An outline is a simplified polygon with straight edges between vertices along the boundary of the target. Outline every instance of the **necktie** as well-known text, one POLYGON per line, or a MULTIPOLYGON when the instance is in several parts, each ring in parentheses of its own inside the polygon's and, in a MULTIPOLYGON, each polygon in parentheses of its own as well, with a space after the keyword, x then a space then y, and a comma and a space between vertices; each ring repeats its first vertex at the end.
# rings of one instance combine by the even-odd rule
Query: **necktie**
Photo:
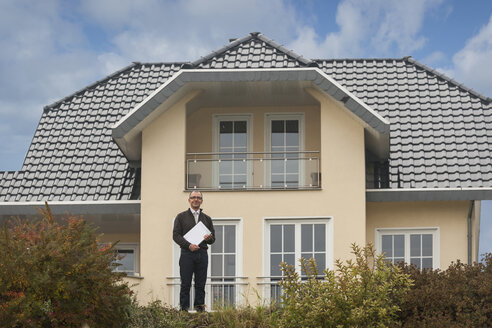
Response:
POLYGON ((196 210, 193 214, 195 219, 195 223, 197 224, 198 222, 198 218, 199 214, 196 210))

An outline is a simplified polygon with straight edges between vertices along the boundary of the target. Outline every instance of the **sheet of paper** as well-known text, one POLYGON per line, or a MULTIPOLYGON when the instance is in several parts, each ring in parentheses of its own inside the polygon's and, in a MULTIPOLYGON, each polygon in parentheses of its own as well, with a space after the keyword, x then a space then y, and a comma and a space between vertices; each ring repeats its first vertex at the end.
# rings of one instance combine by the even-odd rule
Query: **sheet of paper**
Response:
POLYGON ((192 244, 198 245, 204 240, 204 236, 211 233, 209 229, 200 221, 191 230, 187 232, 184 236, 185 239, 192 244))

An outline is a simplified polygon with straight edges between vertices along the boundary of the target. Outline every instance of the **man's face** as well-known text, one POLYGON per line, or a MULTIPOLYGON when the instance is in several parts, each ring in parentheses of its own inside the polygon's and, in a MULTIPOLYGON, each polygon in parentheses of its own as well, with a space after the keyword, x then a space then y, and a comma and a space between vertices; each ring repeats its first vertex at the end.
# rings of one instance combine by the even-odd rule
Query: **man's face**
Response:
POLYGON ((197 210, 199 209, 201 205, 203 200, 202 195, 200 192, 192 192, 190 195, 188 200, 191 208, 196 211, 197 210))

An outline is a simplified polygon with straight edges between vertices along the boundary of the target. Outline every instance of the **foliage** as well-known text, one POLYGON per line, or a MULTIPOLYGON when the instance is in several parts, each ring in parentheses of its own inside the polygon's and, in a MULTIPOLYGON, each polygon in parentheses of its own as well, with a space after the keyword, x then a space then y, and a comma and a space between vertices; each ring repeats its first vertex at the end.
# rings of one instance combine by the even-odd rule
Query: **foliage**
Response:
POLYGON ((483 262, 466 265, 460 262, 454 263, 446 270, 420 270, 413 266, 400 265, 403 269, 414 281, 414 285, 401 304, 402 310, 400 318, 404 327, 488 327, 492 322, 492 254, 488 253, 484 257, 483 262))
POLYGON ((396 301, 404 296, 412 284, 409 275, 402 273, 402 269, 387 265, 382 256, 375 256, 375 252, 371 245, 363 248, 352 244, 352 252, 355 256, 355 260, 348 260, 345 264, 338 260, 336 260, 336 271, 324 270, 324 279, 317 279, 318 271, 315 260, 300 260, 302 271, 308 276, 303 280, 291 265, 281 264, 285 276, 281 284, 283 291, 282 299, 284 307, 280 322, 280 327, 387 327, 397 323, 397 315, 400 310, 396 301))
POLYGON ((98 246, 95 229, 79 218, 71 217, 63 219, 61 223, 56 222, 47 204, 45 209, 40 209, 41 219, 36 222, 18 219, 8 221, 0 232, 0 322, 7 327, 66 327, 88 325, 92 327, 118 327, 128 319, 131 296, 128 286, 121 281, 122 275, 113 271, 116 254, 112 244, 102 249, 98 246))
POLYGON ((151 328, 158 327, 175 328, 208 327, 208 313, 193 314, 186 312, 180 311, 168 305, 162 304, 161 301, 154 301, 145 306, 139 306, 135 301, 132 305, 130 319, 127 328, 151 328))
POLYGON ((243 307, 236 308, 228 307, 221 308, 210 314, 211 327, 236 328, 264 328, 277 326, 277 322, 281 311, 275 306, 265 306, 261 305, 254 307, 248 305, 243 307))

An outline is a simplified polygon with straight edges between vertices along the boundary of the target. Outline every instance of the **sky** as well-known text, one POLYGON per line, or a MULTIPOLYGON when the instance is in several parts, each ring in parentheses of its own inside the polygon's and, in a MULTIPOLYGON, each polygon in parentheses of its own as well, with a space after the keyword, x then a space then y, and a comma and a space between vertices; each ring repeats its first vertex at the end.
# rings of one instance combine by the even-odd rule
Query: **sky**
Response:
MULTIPOLYGON (((259 32, 306 58, 398 58, 410 56, 484 95, 492 98, 492 1, 488 0, 272 0, 58 0, 0 0, 0 171, 20 170, 44 106, 51 104, 134 62, 152 62, 193 61, 227 44, 229 39, 246 36, 250 32, 259 32)), ((492 252, 492 202, 483 202, 480 246, 480 253, 492 252)))

